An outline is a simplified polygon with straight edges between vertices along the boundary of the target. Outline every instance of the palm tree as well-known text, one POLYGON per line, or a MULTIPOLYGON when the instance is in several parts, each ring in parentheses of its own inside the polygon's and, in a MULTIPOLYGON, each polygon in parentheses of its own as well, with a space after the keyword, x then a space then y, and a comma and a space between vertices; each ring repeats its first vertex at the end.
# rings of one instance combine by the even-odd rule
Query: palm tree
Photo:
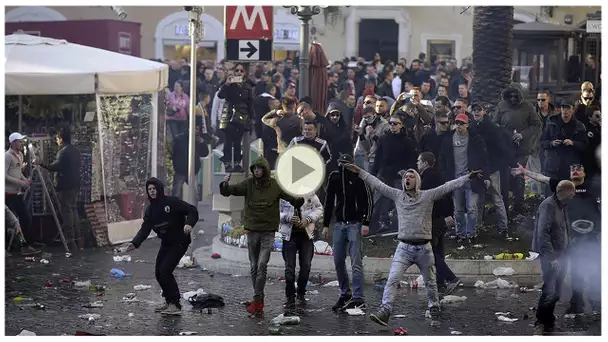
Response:
POLYGON ((474 74, 472 87, 473 89, 473 101, 485 101, 495 105, 501 100, 501 93, 511 82, 512 59, 513 53, 513 22, 514 6, 476 6, 474 10, 473 29, 473 54, 474 74))

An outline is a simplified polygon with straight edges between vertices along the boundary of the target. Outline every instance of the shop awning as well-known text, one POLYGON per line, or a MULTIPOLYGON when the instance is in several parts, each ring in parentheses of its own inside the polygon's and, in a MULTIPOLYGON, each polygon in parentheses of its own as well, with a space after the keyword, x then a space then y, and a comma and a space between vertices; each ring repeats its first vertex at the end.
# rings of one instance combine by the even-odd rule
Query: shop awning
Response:
POLYGON ((168 82, 168 65, 140 58, 67 42, 68 41, 17 33, 12 35, 5 36, 5 95, 41 95, 102 94, 146 93, 159 91, 166 87, 168 82))

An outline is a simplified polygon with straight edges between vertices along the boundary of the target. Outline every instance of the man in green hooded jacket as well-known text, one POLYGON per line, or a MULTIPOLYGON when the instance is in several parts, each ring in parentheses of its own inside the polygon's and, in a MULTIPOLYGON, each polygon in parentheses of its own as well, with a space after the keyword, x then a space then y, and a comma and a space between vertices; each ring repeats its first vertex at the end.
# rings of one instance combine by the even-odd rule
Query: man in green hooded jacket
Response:
POLYGON ((250 165, 251 176, 235 185, 229 185, 231 175, 227 173, 220 187, 220 193, 224 196, 245 196, 244 218, 243 224, 247 234, 248 248, 254 294, 253 301, 248 303, 247 311, 252 314, 263 314, 264 302, 264 291, 267 275, 267 265, 269 261, 275 239, 275 234, 278 230, 280 222, 280 199, 290 202, 297 210, 303 205, 304 199, 291 196, 283 190, 275 179, 271 177, 269 163, 263 157, 259 157, 250 165))

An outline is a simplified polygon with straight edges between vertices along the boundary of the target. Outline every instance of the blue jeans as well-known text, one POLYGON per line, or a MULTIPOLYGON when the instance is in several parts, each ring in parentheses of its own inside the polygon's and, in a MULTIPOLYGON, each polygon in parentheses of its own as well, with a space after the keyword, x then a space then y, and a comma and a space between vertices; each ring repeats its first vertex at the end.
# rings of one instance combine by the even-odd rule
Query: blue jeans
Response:
POLYGON ((397 295, 397 291, 401 279, 406 271, 413 265, 417 265, 420 270, 427 291, 428 307, 439 307, 439 301, 437 289, 436 273, 433 250, 430 242, 423 245, 412 245, 400 242, 396 248, 390 271, 383 295, 381 308, 391 314, 393 304, 397 295))
POLYGON ((349 223, 337 222, 334 227, 333 236, 333 254, 335 267, 338 280, 340 286, 341 296, 345 296, 351 293, 348 275, 346 268, 346 246, 350 241, 349 255, 351 259, 351 263, 353 279, 352 282, 353 291, 352 295, 353 299, 363 299, 363 287, 364 279, 362 257, 362 252, 361 223, 349 223))
POLYGON ((453 195, 454 213, 456 234, 460 237, 465 238, 470 238, 476 236, 476 229, 478 210, 478 203, 479 195, 471 190, 470 184, 464 187, 454 190, 453 195), (467 217, 465 222, 465 207, 467 211, 467 217))

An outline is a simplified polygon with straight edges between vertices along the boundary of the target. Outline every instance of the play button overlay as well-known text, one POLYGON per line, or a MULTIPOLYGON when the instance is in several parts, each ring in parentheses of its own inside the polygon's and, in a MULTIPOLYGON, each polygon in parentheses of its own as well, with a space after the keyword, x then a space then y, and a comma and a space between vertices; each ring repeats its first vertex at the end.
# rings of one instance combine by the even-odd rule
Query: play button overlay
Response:
POLYGON ((295 145, 287 150, 279 156, 276 166, 276 179, 283 190, 292 196, 301 197, 305 197, 313 194, 322 186, 325 176, 325 162, 321 155, 312 147, 305 145, 295 145))

